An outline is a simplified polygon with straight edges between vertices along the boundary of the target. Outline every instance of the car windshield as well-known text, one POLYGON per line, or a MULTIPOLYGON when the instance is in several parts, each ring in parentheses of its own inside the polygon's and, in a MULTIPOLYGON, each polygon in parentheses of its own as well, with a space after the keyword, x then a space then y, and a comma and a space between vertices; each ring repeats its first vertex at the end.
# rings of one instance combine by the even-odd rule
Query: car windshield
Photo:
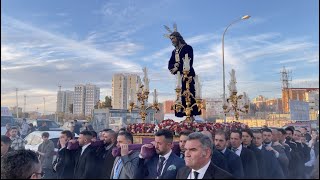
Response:
POLYGON ((1 127, 6 126, 7 122, 8 123, 12 125, 14 125, 14 120, 12 116, 1 116, 1 127))
POLYGON ((43 121, 39 120, 38 122, 37 120, 37 126, 40 127, 41 127, 43 122, 46 122, 47 126, 47 127, 52 128, 59 128, 60 126, 54 121, 43 121))

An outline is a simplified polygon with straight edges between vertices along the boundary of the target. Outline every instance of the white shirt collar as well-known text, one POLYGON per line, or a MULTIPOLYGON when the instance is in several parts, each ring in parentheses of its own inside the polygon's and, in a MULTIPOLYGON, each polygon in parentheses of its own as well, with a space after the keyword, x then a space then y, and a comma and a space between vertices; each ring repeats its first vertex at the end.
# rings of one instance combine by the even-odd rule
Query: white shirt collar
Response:
POLYGON ((221 152, 224 154, 226 150, 226 146, 221 152))
POLYGON ((261 150, 262 150, 262 143, 259 147, 256 147, 261 150))
POLYGON ((242 149, 242 144, 240 144, 240 145, 237 149, 235 153, 239 156, 240 156, 242 149))
POLYGON ((168 153, 163 156, 161 155, 159 155, 159 159, 160 157, 164 157, 166 162, 167 159, 168 161, 168 159, 172 152, 172 151, 171 149, 168 153))
POLYGON ((87 143, 89 144, 82 146, 82 147, 81 156, 84 151, 91 143, 87 143))
POLYGON ((198 170, 196 170, 192 169, 188 177, 188 179, 195 179, 194 174, 195 171, 199 173, 198 176, 197 180, 198 179, 203 179, 204 176, 211 162, 211 160, 209 160, 209 162, 204 166, 198 170))

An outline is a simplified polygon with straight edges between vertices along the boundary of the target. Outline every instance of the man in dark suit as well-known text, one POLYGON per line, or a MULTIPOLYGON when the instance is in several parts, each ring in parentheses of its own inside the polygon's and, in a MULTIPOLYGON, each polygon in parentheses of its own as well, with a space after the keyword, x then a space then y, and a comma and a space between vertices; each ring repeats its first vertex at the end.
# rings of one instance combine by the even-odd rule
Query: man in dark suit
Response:
POLYGON ((139 160, 138 167, 134 175, 134 179, 156 179, 154 178, 161 179, 174 179, 176 176, 178 170, 185 165, 184 160, 182 159, 172 152, 173 139, 173 135, 171 131, 167 129, 163 129, 158 131, 155 135, 155 140, 154 144, 146 144, 142 146, 139 156, 139 160), (147 148, 154 148, 155 146, 156 154, 150 159, 146 159, 147 148))
POLYGON ((96 155, 98 160, 98 164, 101 164, 98 166, 98 170, 99 178, 102 179, 111 179, 111 172, 114 164, 115 158, 112 154, 112 150, 115 146, 116 147, 117 136, 116 132, 110 129, 104 129, 103 131, 104 145, 101 147, 96 148, 96 155))
POLYGON ((225 158, 222 153, 218 151, 214 146, 214 141, 212 135, 212 133, 208 131, 201 131, 201 133, 208 136, 211 141, 213 145, 212 150, 212 163, 213 163, 220 168, 226 171, 229 171, 227 162, 225 158))
POLYGON ((74 179, 88 179, 97 178, 97 174, 95 171, 96 162, 95 149, 90 145, 91 143, 92 135, 90 131, 83 130, 80 134, 78 139, 79 145, 82 147, 77 150, 77 151, 75 155, 75 160, 74 179))
POLYGON ((60 179, 72 179, 73 177, 74 171, 74 167, 75 163, 74 160, 74 156, 75 150, 71 150, 67 149, 67 144, 73 137, 72 132, 68 130, 64 130, 66 131, 62 131, 59 138, 59 144, 61 148, 59 149, 57 158, 53 164, 53 168, 54 170, 57 174, 57 178, 60 179))
POLYGON ((229 140, 227 135, 225 131, 221 130, 219 130, 215 132, 215 145, 216 149, 222 153, 225 157, 227 162, 228 168, 228 172, 232 174, 234 178, 241 179, 245 176, 244 175, 242 163, 241 158, 238 156, 233 152, 227 148, 227 141, 229 140))
POLYGON ((253 143, 261 153, 262 154, 263 162, 263 177, 260 178, 273 179, 281 179, 285 178, 285 177, 280 164, 279 162, 272 151, 268 151, 263 145, 263 141, 262 132, 259 130, 255 131, 253 133, 254 138, 253 139, 253 143))
POLYGON ((231 130, 230 141, 230 142, 232 150, 233 151, 241 158, 245 177, 243 178, 248 179, 252 179, 259 178, 258 166, 256 158, 254 152, 242 146, 242 134, 241 132, 237 130, 233 130, 232 132, 231 130))
POLYGON ((185 152, 185 159, 186 167, 181 168, 178 172, 176 179, 229 179, 234 177, 231 174, 225 171, 213 164, 211 160, 212 152, 212 143, 209 137, 199 132, 194 132, 189 135, 185 147, 186 151, 185 152))
POLYGON ((180 136, 179 139, 180 157, 180 158, 184 159, 184 155, 185 149, 184 147, 188 137, 188 135, 192 133, 192 131, 186 130, 182 131, 181 131, 179 135, 180 136))
POLYGON ((252 145, 253 136, 253 132, 249 129, 243 129, 242 132, 242 145, 247 148, 254 152, 257 161, 259 173, 259 177, 262 178, 264 177, 264 169, 265 171, 264 164, 264 159, 263 159, 261 150, 259 150, 253 143, 252 145))

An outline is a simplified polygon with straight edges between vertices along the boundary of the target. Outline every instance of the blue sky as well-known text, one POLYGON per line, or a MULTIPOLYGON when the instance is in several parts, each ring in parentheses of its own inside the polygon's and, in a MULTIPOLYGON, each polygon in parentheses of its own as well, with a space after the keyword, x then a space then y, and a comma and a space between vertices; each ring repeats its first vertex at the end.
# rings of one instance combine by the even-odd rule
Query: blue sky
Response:
POLYGON ((140 0, 89 0, 70 0, 66 1, 32 0, 25 1, 11 0, 2 0, 1 5, 1 106, 15 106, 15 88, 19 88, 19 105, 23 107, 23 94, 27 95, 27 111, 35 110, 38 106, 40 112, 43 106, 43 97, 46 97, 46 110, 54 113, 56 104, 56 95, 59 83, 63 90, 72 90, 75 84, 82 83, 92 83, 101 87, 101 99, 106 95, 111 95, 112 74, 120 72, 142 74, 142 68, 146 66, 149 70, 151 82, 150 89, 158 89, 160 101, 174 99, 175 79, 166 68, 173 48, 169 40, 163 37, 166 32, 163 25, 171 27, 175 21, 178 26, 178 30, 184 38, 194 48, 194 67, 202 82, 204 96, 210 98, 222 97, 222 63, 221 40, 224 29, 233 21, 247 14, 252 15, 250 19, 241 21, 230 27, 225 36, 225 52, 226 84, 230 81, 229 73, 232 68, 236 70, 237 84, 238 91, 248 93, 249 97, 253 98, 261 94, 269 98, 281 96, 280 70, 285 66, 292 71, 291 87, 319 87, 319 0, 270 0, 266 1, 246 0, 241 1, 235 0, 164 0, 160 1, 140 0))

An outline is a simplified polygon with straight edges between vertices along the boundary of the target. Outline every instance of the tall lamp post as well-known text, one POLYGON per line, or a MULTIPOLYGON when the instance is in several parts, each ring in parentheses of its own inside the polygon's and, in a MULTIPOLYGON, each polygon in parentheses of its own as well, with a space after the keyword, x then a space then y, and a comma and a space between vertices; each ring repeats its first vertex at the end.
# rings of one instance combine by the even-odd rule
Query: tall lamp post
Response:
MULTIPOLYGON (((251 17, 248 15, 246 15, 241 18, 234 21, 228 25, 223 34, 222 39, 222 56, 223 72, 223 105, 226 101, 225 88, 225 72, 224 57, 224 38, 225 34, 229 27, 237 22, 239 22, 239 21, 248 19, 251 17)), ((226 123, 226 115, 224 112, 224 123, 226 123)))

